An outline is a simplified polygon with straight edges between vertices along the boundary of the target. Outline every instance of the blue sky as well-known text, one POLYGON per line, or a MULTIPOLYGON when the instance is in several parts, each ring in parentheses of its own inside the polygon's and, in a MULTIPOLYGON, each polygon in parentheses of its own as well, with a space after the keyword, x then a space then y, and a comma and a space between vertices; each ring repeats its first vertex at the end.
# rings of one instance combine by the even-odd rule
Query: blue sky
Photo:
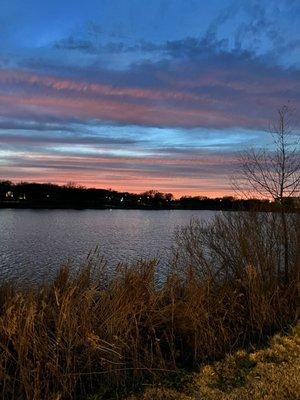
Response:
POLYGON ((300 2, 291 0, 256 1, 144 0, 101 0, 73 1, 1 0, 0 8, 0 179, 59 182, 75 181, 87 186, 107 187, 138 192, 149 189, 173 192, 177 195, 187 194, 216 195, 230 193, 229 177, 235 167, 236 153, 249 146, 269 146, 271 139, 266 129, 281 105, 290 101, 295 110, 295 129, 299 128, 300 78, 300 2))

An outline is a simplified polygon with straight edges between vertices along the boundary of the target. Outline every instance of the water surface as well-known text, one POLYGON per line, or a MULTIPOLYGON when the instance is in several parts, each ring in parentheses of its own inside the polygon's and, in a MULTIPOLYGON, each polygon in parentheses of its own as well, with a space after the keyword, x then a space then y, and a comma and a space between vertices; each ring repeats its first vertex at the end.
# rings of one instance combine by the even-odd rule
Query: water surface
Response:
POLYGON ((0 214, 0 277, 38 281, 46 276, 52 276, 61 264, 70 261, 77 265, 85 261, 90 251, 98 247, 98 251, 109 261, 109 265, 113 268, 118 262, 133 262, 142 258, 159 258, 161 263, 166 263, 173 240, 174 231, 177 226, 186 225, 192 217, 208 219, 214 216, 216 211, 166 210, 152 211, 136 210, 29 210, 1 209, 0 214))

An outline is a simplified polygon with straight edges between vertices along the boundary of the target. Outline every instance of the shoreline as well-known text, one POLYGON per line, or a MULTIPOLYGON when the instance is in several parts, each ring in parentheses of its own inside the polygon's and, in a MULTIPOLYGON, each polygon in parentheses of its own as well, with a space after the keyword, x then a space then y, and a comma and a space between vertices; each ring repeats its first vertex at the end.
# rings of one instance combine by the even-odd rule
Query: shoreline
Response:
MULTIPOLYGON (((236 212, 247 211, 276 212, 276 213, 281 211, 278 208, 273 206, 266 207, 262 206, 258 208, 254 207, 210 207, 206 206, 202 207, 184 207, 180 205, 170 206, 138 206, 100 205, 101 206, 83 204, 85 205, 69 204, 36 204, 32 203, 28 204, 12 203, 14 202, 0 203, 0 210, 8 209, 39 210, 130 210, 153 211, 200 211, 232 211, 236 212)), ((286 212, 296 213, 300 213, 300 209, 296 208, 291 209, 287 209, 286 212)))

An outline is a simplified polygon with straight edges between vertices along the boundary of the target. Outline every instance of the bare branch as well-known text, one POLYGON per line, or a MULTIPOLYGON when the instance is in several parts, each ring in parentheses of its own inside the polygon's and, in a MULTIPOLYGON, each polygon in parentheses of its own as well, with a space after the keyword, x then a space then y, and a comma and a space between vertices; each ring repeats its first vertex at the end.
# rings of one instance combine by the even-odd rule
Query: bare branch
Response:
POLYGON ((292 109, 289 105, 285 105, 277 110, 277 119, 274 124, 270 124, 274 143, 274 151, 250 149, 239 156, 240 169, 238 175, 232 179, 232 186, 234 191, 244 196, 249 197, 249 193, 271 198, 277 199, 281 202, 286 197, 296 196, 299 192, 300 180, 300 166, 299 139, 294 143, 290 140, 292 136, 292 109))

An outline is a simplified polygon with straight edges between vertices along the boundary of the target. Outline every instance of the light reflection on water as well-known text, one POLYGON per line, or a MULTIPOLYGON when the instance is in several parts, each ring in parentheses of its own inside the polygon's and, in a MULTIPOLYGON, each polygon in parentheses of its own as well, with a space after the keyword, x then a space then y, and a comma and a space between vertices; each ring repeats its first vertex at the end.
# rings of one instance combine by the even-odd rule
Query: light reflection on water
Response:
POLYGON ((2 209, 0 213, 0 278, 39 281, 46 276, 53 276, 60 265, 69 261, 76 265, 84 263, 89 253, 97 247, 100 254, 108 260, 111 268, 121 262, 132 262, 145 258, 155 258, 160 259, 162 264, 166 262, 173 240, 174 231, 177 226, 186 225, 193 216, 207 220, 215 215, 215 211, 169 210, 154 211, 134 210, 24 210, 2 209))

